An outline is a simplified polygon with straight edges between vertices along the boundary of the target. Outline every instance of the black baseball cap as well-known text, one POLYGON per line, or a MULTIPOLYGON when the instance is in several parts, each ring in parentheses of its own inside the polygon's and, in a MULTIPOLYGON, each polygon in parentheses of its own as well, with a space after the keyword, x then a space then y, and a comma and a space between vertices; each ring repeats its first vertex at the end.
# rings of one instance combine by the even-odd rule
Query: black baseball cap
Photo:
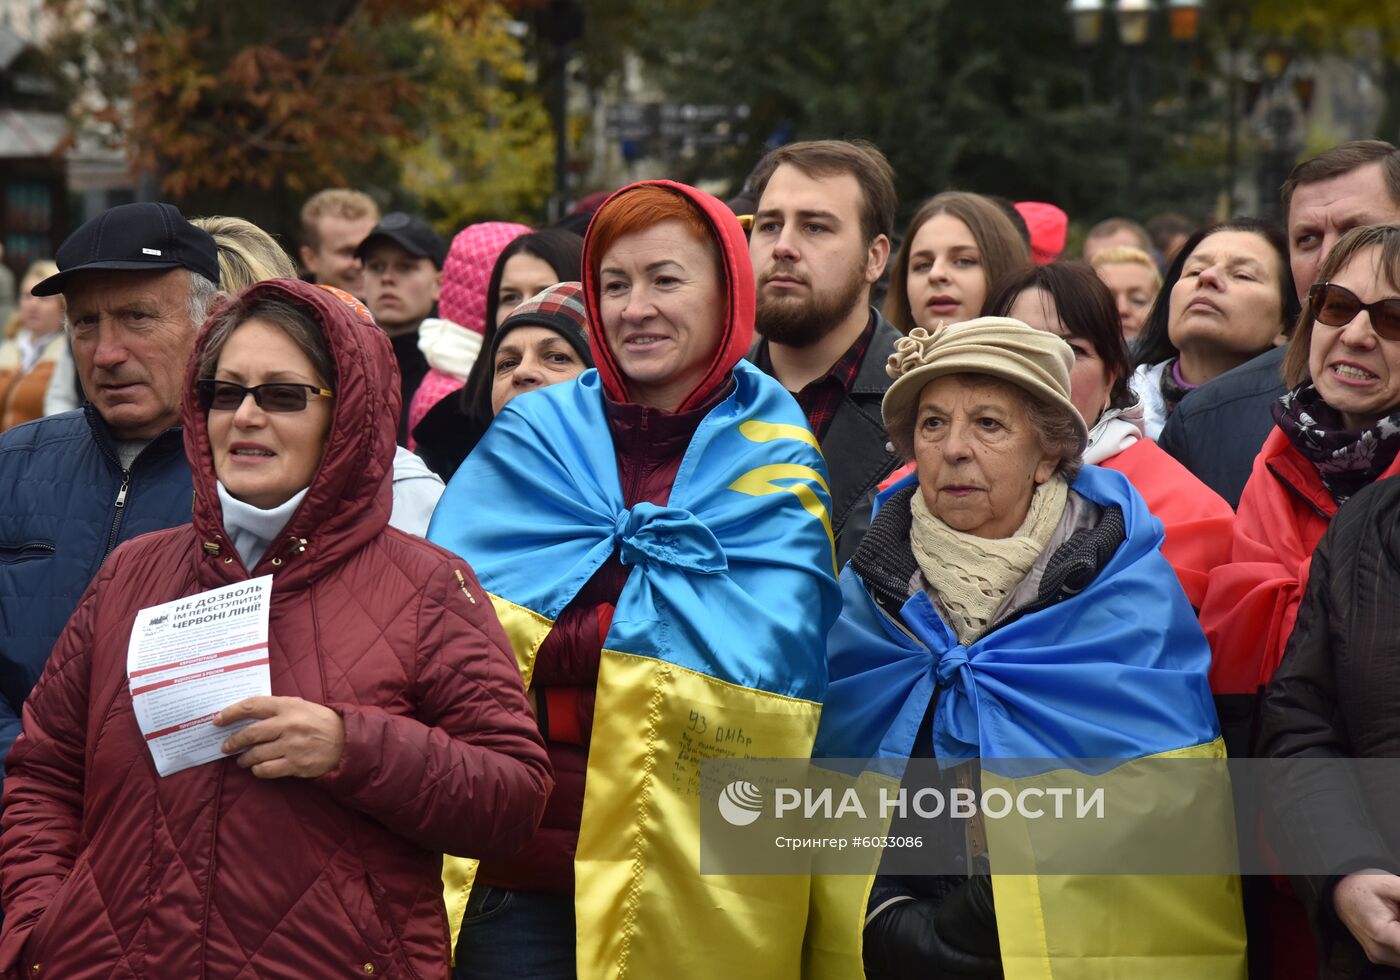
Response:
POLYGON ((60 294, 73 274, 90 270, 119 270, 154 271, 184 267, 218 285, 220 278, 217 247, 209 233, 193 225, 171 203, 139 202, 113 207, 84 223, 65 240, 57 251, 55 259, 60 271, 36 284, 31 291, 36 297, 60 294))
POLYGON ((430 259, 436 268, 441 269, 446 255, 446 245, 438 234, 425 222, 402 212, 392 212, 385 215, 356 249, 355 257, 363 259, 368 249, 376 240, 387 239, 397 244, 413 256, 430 259))

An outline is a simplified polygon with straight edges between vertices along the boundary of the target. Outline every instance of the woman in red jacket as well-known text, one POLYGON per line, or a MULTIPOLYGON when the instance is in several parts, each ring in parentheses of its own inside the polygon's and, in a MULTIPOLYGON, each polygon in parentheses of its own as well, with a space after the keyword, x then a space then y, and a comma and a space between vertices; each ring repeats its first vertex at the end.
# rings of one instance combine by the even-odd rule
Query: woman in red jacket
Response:
MULTIPOLYGON (((1342 237, 1325 259, 1292 338, 1283 369, 1291 390, 1273 408, 1276 426, 1260 450, 1239 504, 1231 545, 1231 561, 1211 572, 1200 618, 1214 653, 1211 682, 1231 755, 1248 755, 1257 742, 1262 694, 1283 659, 1309 579, 1313 554, 1339 507, 1367 485, 1400 473, 1400 324, 1391 313, 1400 287, 1400 265, 1384 259, 1400 250, 1400 226, 1375 226, 1355 229, 1342 237)), ((1275 976, 1299 959, 1299 937, 1306 937, 1304 910, 1297 900, 1277 889, 1260 890, 1262 934, 1252 925, 1251 943, 1273 951, 1275 976)))
POLYGON ((477 856, 510 853, 531 837, 551 785, 549 767, 506 639, 470 568, 449 553, 388 527, 399 383, 387 340, 350 297, 289 279, 252 285, 204 325, 190 363, 182 412, 195 492, 192 524, 138 538, 116 550, 84 596, 24 709, 24 730, 7 760, 0 870, 5 916, 0 965, 6 976, 303 977, 346 975, 448 977, 450 940, 439 884, 441 852, 477 856), (215 713, 216 726, 251 720, 222 741, 223 758, 159 776, 133 707, 126 655, 139 610, 271 574, 267 654, 272 696, 246 698, 215 713))
POLYGON ((1072 399, 1091 430, 1083 461, 1125 474, 1166 530, 1162 551, 1176 573, 1193 608, 1201 607, 1210 570, 1228 560, 1230 532, 1235 515, 1227 503, 1145 436, 1143 408, 1127 384, 1132 370, 1112 295, 1090 267, 1072 262, 1032 267, 1016 275, 988 300, 987 315, 1008 316, 1062 337, 1075 351, 1075 365, 1071 374, 1072 399))
POLYGON ((1211 678, 1216 695, 1235 696, 1242 716, 1253 719, 1260 692, 1276 671, 1293 628, 1314 551, 1339 506, 1367 484, 1400 473, 1400 336, 1395 321, 1361 305, 1393 295, 1400 270, 1381 265, 1381 246, 1400 234, 1394 225, 1352 230, 1338 242, 1321 267, 1287 354, 1284 372, 1292 390, 1273 408, 1277 424, 1258 455, 1238 508, 1229 563, 1212 571, 1201 618, 1215 654, 1211 678))

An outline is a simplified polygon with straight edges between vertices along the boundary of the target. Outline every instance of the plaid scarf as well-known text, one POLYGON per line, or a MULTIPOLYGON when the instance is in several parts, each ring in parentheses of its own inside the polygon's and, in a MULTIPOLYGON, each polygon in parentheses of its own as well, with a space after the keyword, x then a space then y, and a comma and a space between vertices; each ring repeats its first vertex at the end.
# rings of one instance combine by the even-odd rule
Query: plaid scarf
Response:
POLYGON ((1272 407, 1274 419, 1296 449, 1315 466, 1324 485, 1339 505, 1377 479, 1393 462, 1400 451, 1400 412, 1395 413, 1362 430, 1346 430, 1340 413, 1325 403, 1311 383, 1304 383, 1278 400, 1272 407))

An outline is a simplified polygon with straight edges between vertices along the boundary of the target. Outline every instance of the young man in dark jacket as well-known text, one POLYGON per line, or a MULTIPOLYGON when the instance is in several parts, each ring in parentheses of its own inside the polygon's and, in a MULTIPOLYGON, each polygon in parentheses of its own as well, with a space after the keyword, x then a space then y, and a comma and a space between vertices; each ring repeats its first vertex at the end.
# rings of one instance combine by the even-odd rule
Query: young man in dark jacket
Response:
POLYGON ((896 201, 892 169, 880 151, 869 144, 826 140, 791 144, 769 155, 751 179, 759 199, 749 242, 757 289, 756 330, 763 337, 750 356, 759 368, 780 381, 796 398, 819 442, 831 475, 832 523, 839 566, 852 556, 869 524, 875 488, 901 462, 888 444, 879 406, 890 381, 884 366, 900 333, 870 305, 870 288, 880 279, 889 256, 896 201))
POLYGON ((215 240, 166 203, 137 203, 112 208, 78 228, 57 251, 58 274, 36 285, 35 295, 64 294, 74 361, 89 401, 80 409, 19 426, 0 437, 0 616, 0 760, 18 735, 22 705, 43 669, 57 637, 107 555, 124 540, 190 521, 192 488, 179 420, 183 372, 197 329, 218 289, 219 269, 215 240))
POLYGON ((398 211, 384 216, 359 246, 355 254, 364 264, 363 286, 366 302, 376 321, 389 337, 399 368, 403 411, 399 419, 398 444, 407 445, 408 407, 429 366, 419 346, 419 326, 425 318, 434 315, 441 285, 441 271, 446 254, 446 245, 427 223, 398 211))

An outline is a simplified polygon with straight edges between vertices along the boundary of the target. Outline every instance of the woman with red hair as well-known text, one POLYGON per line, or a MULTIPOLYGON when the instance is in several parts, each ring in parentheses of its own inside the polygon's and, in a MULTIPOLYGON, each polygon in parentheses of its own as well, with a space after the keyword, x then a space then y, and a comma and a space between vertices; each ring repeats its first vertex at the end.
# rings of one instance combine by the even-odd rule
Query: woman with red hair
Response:
POLYGON ((454 918, 466 909, 457 955, 458 977, 525 975, 535 978, 616 976, 622 963, 633 976, 684 975, 689 967, 723 975, 797 975, 809 891, 805 878, 699 874, 700 761, 712 758, 808 757, 825 684, 824 635, 838 612, 825 467, 800 409, 778 384, 743 360, 753 335, 754 279, 743 230, 721 201, 686 185, 657 181, 624 187, 599 209, 584 240, 583 281, 590 345, 598 369, 510 400, 453 479, 434 517, 430 538, 471 559, 511 638, 556 769, 557 785, 540 830, 521 854, 481 864, 468 895, 467 876, 449 862, 447 902, 454 918))

